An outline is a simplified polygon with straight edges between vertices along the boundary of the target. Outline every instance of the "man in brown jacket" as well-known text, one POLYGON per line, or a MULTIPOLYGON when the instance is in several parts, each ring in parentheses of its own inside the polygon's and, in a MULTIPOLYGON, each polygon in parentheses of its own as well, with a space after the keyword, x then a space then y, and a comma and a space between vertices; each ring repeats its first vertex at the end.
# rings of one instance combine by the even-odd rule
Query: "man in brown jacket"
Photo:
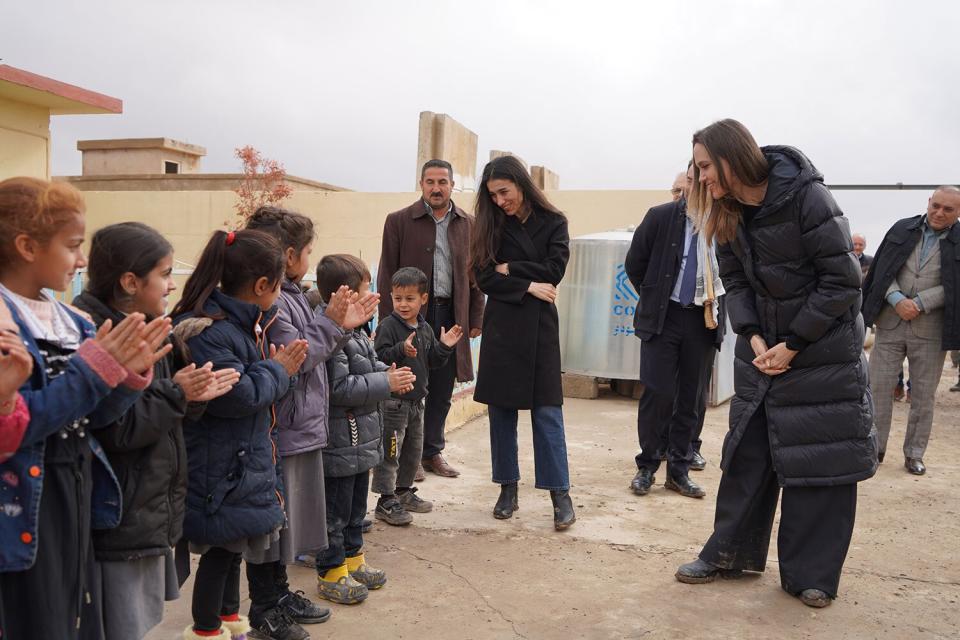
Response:
MULTIPOLYGON (((448 162, 434 159, 424 163, 421 173, 422 198, 406 208, 389 214, 384 225, 381 256, 377 276, 377 289, 381 294, 379 314, 382 320, 393 311, 390 295, 392 275, 400 267, 418 267, 430 278, 429 299, 425 318, 439 339, 439 330, 459 324, 471 339, 480 335, 484 304, 484 296, 469 279, 470 234, 474 219, 452 203, 451 196, 454 185, 452 166, 448 162)), ((462 339, 456 347, 456 357, 450 359, 444 367, 430 370, 424 416, 423 468, 444 477, 455 477, 460 474, 443 459, 445 421, 450 408, 455 381, 468 382, 474 379, 470 342, 462 339)))

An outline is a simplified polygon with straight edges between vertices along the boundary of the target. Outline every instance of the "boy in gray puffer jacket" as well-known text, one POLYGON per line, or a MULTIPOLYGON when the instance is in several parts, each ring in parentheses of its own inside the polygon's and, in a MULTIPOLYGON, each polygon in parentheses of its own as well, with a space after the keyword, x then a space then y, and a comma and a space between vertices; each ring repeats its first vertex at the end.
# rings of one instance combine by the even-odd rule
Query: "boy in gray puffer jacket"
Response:
MULTIPOLYGON (((362 525, 366 513, 370 470, 382 460, 382 418, 378 403, 389 398, 392 392, 406 392, 413 388, 416 377, 408 367, 387 366, 378 360, 372 341, 361 331, 355 328, 346 344, 326 364, 330 387, 329 432, 327 447, 323 451, 324 480, 326 491, 326 518, 329 547, 316 556, 319 596, 336 603, 353 604, 366 600, 368 590, 382 587, 387 582, 384 572, 366 565, 363 550, 362 525)), ((364 296, 369 290, 371 275, 363 262, 354 256, 340 254, 324 256, 317 267, 317 286, 323 300, 329 300, 330 295, 344 285, 364 296)))

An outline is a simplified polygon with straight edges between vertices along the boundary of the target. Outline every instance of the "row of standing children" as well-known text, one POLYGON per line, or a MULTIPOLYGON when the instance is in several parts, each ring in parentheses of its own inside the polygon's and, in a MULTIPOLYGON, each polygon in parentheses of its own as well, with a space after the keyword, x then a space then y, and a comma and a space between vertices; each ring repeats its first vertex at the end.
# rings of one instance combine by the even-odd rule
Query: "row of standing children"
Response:
MULTIPOLYGON (((56 301, 48 291, 65 291, 77 270, 87 265, 81 249, 85 232, 84 205, 79 193, 68 185, 27 178, 14 178, 0 182, 0 294, 16 330, 6 327, 0 350, 4 351, 3 402, 10 403, 9 384, 14 378, 22 382, 15 401, 30 417, 12 456, 0 464, 0 631, 4 638, 94 638, 103 636, 101 585, 113 576, 97 563, 93 530, 112 529, 121 524, 122 486, 96 434, 114 431, 154 382, 154 368, 172 350, 167 341, 171 322, 160 316, 148 321, 144 313, 132 309, 117 321, 107 320, 97 329, 83 314, 56 301)), ((120 554, 120 559, 134 559, 137 555, 120 554)))
POLYGON ((301 624, 327 620, 330 611, 289 590, 285 567, 297 554, 314 554, 320 595, 334 602, 355 603, 386 582, 384 573, 366 564, 361 530, 370 470, 382 461, 383 433, 379 402, 415 391, 416 376, 409 366, 383 365, 361 327, 373 316, 379 296, 369 293, 370 275, 360 260, 347 255, 325 256, 316 272, 324 306, 314 312, 299 285, 308 268, 314 227, 308 218, 279 209, 261 208, 242 231, 213 233, 174 311, 175 339, 163 311, 172 290, 173 249, 159 233, 143 224, 123 223, 101 229, 92 239, 89 266, 83 255, 84 207, 81 195, 68 185, 18 177, 0 183, 0 290, 11 319, 0 316, 0 539, 0 631, 4 637, 138 638, 161 620, 164 600, 174 598, 190 570, 185 547, 201 555, 193 587, 192 620, 183 637, 307 638, 301 624), (57 302, 47 291, 64 291, 82 267, 88 267, 88 287, 74 302, 82 311, 57 302), (246 559, 251 606, 249 618, 239 615, 240 559, 246 559))

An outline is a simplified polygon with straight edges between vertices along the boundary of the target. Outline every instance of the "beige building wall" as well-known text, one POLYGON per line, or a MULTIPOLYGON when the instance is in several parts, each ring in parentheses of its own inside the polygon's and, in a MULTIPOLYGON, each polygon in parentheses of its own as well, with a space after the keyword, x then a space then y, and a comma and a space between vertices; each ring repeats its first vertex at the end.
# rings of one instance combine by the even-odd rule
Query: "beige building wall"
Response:
POLYGON ((165 161, 178 163, 180 173, 191 174, 199 171, 201 159, 197 156, 179 153, 171 150, 143 148, 138 149, 84 150, 82 157, 82 172, 84 176, 105 176, 121 174, 164 174, 165 161))
POLYGON ((49 128, 50 110, 46 107, 35 106, 10 100, 0 99, 0 180, 16 176, 28 176, 49 179, 50 133, 49 128))
MULTIPOLYGON (((88 191, 84 194, 87 204, 87 235, 103 225, 130 220, 143 222, 159 229, 174 245, 179 260, 192 264, 213 230, 221 228, 225 219, 232 218, 235 194, 224 191, 163 191, 141 192, 119 191, 88 191)), ((379 259, 383 223, 387 214, 410 205, 420 197, 420 193, 385 193, 296 191, 283 205, 310 216, 316 224, 317 240, 314 246, 314 260, 327 253, 346 252, 361 256, 367 263, 375 266, 379 259)), ((601 191, 571 191, 547 191, 548 198, 568 215, 571 236, 621 228, 638 223, 650 207, 670 200, 670 192, 661 190, 601 191)), ((454 196, 456 204, 468 211, 473 211, 473 193, 461 193, 454 196)))
MULTIPOLYGON (((169 239, 175 248, 178 268, 194 264, 213 230, 221 228, 225 218, 232 218, 235 194, 222 191, 154 192, 90 191, 83 194, 87 203, 87 237, 100 227, 122 221, 139 221, 155 227, 169 239)), ((313 248, 312 260, 314 265, 322 255, 330 253, 350 253, 358 256, 375 269, 379 260, 383 223, 387 214, 410 205, 420 197, 420 193, 381 193, 297 191, 283 205, 310 216, 316 224, 317 238, 313 248)), ((650 207, 670 200, 669 191, 639 190, 635 191, 547 191, 548 198, 568 215, 571 236, 625 227, 638 223, 650 207)), ((448 424, 459 424, 484 413, 486 407, 473 402, 471 389, 458 387, 448 424)), ((454 201, 467 211, 473 210, 473 194, 464 193, 455 195, 454 201)), ((185 280, 185 275, 177 278, 181 291, 185 280)), ((179 291, 171 297, 171 305, 177 300, 179 291)))

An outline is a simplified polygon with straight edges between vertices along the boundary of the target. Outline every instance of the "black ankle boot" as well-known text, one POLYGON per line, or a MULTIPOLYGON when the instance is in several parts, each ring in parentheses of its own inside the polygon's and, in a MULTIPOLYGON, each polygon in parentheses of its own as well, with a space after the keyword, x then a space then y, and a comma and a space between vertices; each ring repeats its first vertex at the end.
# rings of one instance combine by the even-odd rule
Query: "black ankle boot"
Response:
POLYGON ((551 497, 554 509, 554 522, 556 530, 563 530, 567 528, 575 522, 576 518, 572 501, 567 490, 551 490, 551 497))
POLYGON ((510 484, 505 484, 501 485, 501 492, 497 502, 493 510, 494 517, 498 519, 507 519, 512 517, 514 511, 519 509, 518 503, 517 484, 514 483, 510 484))

